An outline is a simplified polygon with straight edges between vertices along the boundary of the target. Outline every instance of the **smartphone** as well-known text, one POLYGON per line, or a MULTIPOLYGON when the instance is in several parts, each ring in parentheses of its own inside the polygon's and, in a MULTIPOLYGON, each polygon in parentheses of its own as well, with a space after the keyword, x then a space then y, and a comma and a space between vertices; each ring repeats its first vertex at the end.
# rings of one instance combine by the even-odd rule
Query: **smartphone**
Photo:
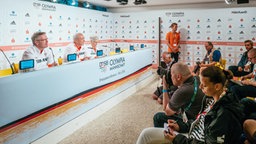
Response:
POLYGON ((168 133, 170 133, 170 129, 168 128, 168 124, 166 123, 164 123, 164 131, 168 133))

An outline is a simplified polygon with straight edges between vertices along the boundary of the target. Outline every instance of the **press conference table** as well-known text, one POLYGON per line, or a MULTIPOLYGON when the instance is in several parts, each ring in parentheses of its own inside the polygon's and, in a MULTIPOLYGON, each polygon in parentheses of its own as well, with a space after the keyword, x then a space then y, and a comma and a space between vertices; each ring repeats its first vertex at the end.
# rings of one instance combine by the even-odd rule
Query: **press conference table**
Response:
POLYGON ((152 52, 151 48, 138 50, 133 52, 129 52, 111 56, 103 57, 91 60, 76 63, 68 64, 32 72, 16 74, 6 77, 0 78, 0 127, 4 126, 38 111, 75 96, 80 93, 115 81, 131 74, 152 63, 152 52))

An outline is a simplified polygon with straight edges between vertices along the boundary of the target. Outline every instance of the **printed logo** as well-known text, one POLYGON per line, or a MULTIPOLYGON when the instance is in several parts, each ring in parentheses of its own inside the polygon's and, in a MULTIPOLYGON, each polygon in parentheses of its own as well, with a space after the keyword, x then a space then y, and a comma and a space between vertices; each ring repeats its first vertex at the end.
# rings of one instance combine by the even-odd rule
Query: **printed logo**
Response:
POLYGON ((26 12, 25 17, 30 17, 29 13, 27 13, 26 12))
POLYGON ((56 11, 56 7, 54 5, 48 4, 42 4, 38 2, 34 2, 33 5, 35 8, 40 9, 41 7, 41 10, 56 11))
POLYGON ((106 72, 107 70, 108 64, 108 60, 101 62, 99 62, 99 69, 100 67, 101 72, 106 72))
POLYGON ((17 16, 16 12, 15 11, 11 11, 10 16, 17 16))
POLYGON ((16 23, 17 22, 13 21, 9 24, 12 25, 16 25, 16 23))
POLYGON ((242 23, 239 28, 244 28, 244 25, 242 23))

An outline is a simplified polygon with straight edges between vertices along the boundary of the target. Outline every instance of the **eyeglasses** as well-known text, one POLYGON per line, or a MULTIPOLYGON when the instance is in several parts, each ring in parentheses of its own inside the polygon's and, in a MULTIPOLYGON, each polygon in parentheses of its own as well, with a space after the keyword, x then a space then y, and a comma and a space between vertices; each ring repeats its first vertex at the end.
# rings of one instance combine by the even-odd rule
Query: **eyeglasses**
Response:
POLYGON ((45 41, 49 39, 47 38, 45 39, 39 39, 35 41, 45 41))

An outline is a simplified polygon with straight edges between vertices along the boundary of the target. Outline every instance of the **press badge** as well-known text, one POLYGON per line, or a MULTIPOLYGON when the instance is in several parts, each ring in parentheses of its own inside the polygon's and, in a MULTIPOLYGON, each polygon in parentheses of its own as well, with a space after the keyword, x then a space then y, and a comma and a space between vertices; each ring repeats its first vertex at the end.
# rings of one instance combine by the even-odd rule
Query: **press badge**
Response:
POLYGON ((184 110, 182 113, 182 116, 183 122, 187 123, 188 119, 184 110))

